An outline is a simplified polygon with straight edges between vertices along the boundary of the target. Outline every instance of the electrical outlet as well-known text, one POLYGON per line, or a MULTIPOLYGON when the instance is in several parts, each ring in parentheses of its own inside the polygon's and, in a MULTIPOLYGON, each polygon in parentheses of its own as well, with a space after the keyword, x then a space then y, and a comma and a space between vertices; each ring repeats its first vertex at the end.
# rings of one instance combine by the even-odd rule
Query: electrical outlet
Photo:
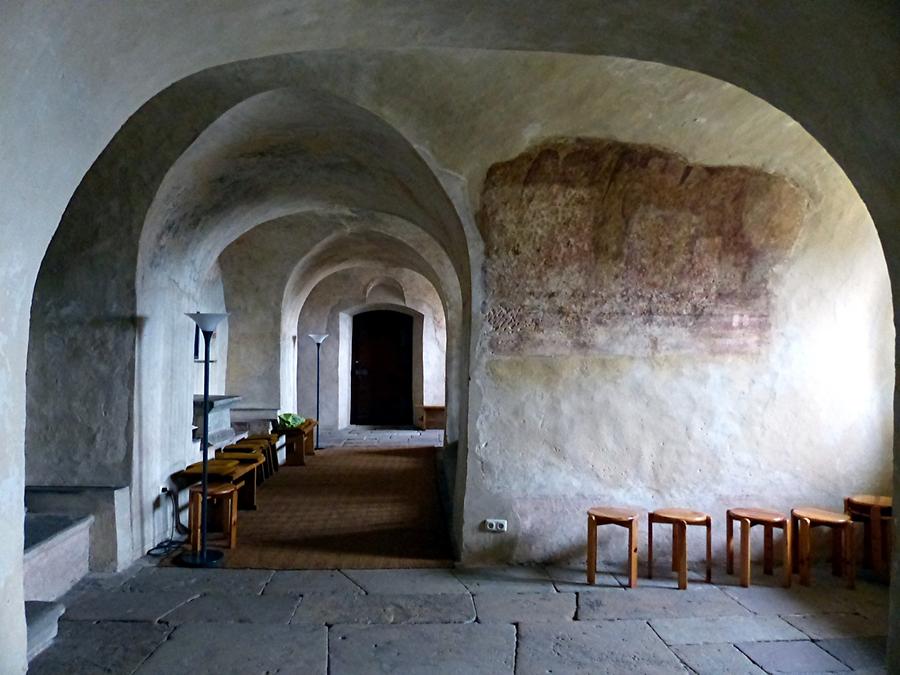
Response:
POLYGON ((166 485, 161 485, 159 490, 159 494, 163 495, 168 493, 169 489, 166 485))
POLYGON ((507 520, 503 519, 486 519, 484 522, 484 526, 487 531, 495 533, 504 533, 508 531, 507 520))

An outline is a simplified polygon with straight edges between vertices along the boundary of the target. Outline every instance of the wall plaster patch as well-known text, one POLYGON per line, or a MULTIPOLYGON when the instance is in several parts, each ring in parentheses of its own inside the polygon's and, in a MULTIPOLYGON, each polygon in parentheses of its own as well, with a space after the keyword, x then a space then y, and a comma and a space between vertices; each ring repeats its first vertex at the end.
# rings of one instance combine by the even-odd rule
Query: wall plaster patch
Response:
POLYGON ((783 177, 752 168, 692 165, 679 155, 655 147, 605 140, 577 138, 550 141, 488 169, 477 220, 486 244, 486 325, 491 349, 498 355, 580 353, 652 354, 665 353, 750 353, 766 342, 769 330, 773 271, 787 259, 798 236, 808 201, 804 192, 783 177))

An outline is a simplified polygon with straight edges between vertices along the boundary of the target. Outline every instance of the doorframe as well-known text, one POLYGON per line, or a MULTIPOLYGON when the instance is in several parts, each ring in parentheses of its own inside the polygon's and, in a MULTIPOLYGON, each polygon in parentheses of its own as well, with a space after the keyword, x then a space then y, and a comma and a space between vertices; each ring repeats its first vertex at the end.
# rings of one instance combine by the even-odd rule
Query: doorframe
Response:
POLYGON ((338 319, 339 343, 338 366, 338 428, 345 428, 350 425, 353 319, 356 315, 373 311, 392 311, 413 317, 412 336, 412 417, 414 424, 418 418, 417 414, 424 404, 424 356, 423 347, 424 325, 424 314, 407 306, 394 303, 371 303, 340 311, 338 319))

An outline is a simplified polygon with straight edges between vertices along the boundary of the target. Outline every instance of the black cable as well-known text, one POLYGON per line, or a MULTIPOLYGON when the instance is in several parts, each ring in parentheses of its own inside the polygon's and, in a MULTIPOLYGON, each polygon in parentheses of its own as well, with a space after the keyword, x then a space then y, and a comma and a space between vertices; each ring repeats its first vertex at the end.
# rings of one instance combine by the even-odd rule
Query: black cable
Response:
POLYGON ((175 531, 179 529, 177 519, 178 519, 177 496, 175 492, 168 489, 166 493, 172 503, 172 511, 173 517, 170 532, 170 536, 147 551, 147 555, 154 557, 162 557, 175 550, 181 548, 184 543, 184 539, 178 540, 174 539, 175 531))

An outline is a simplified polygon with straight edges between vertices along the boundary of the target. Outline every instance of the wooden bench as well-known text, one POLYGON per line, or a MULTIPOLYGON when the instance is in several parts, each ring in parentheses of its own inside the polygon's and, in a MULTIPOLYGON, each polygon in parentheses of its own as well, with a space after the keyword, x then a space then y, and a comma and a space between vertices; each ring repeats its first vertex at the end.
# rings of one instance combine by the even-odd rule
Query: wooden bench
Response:
POLYGON ((306 421, 298 427, 280 429, 279 431, 286 436, 286 465, 295 466, 302 466, 306 464, 305 457, 315 455, 314 431, 318 421, 311 419, 306 419, 306 421))
MULTIPOLYGON (((243 483, 238 492, 238 508, 244 510, 257 510, 257 469, 260 465, 259 460, 249 461, 242 461, 218 458, 209 461, 208 468, 208 475, 220 482, 243 483)), ((185 468, 180 474, 186 478, 195 482, 200 479, 202 472, 202 462, 198 462, 185 468)), ((174 475, 173 480, 178 485, 178 481, 174 475)))

